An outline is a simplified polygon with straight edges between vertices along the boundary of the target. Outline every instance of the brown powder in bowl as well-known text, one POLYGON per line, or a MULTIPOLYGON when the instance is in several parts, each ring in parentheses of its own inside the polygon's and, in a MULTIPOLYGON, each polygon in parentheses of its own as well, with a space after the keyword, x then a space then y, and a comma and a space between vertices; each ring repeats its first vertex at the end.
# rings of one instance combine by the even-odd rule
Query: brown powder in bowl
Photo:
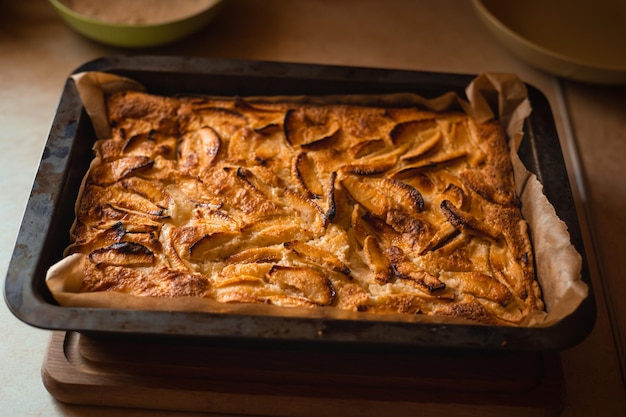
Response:
POLYGON ((212 5, 217 0, 130 0, 60 0, 63 5, 82 15, 100 21, 118 24, 156 24, 179 20, 193 15, 202 11, 212 5))

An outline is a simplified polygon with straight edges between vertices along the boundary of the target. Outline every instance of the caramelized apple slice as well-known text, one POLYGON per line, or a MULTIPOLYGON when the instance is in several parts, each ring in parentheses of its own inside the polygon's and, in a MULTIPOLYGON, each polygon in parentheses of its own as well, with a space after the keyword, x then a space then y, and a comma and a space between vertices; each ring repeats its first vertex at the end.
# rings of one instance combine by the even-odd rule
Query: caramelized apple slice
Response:
POLYGON ((211 190, 213 194, 220 196, 222 202, 230 209, 243 213, 248 221, 279 214, 280 208, 263 194, 257 187, 252 184, 250 180, 245 177, 244 172, 236 167, 226 167, 212 170, 210 174, 203 177, 203 181, 207 188, 211 190))
POLYGON ((272 282, 286 289, 290 289, 319 305, 329 305, 333 303, 336 293, 334 287, 329 279, 322 273, 312 268, 306 267, 292 267, 273 265, 266 277, 272 282))
POLYGON ((453 239, 459 234, 459 230, 455 227, 449 223, 444 223, 436 232, 428 243, 424 247, 420 252, 420 255, 423 255, 427 252, 431 251, 435 251, 440 248, 444 246, 453 239))
POLYGON ((313 263, 334 271, 349 275, 351 271, 337 256, 325 250, 297 240, 283 243, 285 247, 305 259, 313 263))
POLYGON ((168 217, 167 211, 148 199, 136 193, 126 191, 123 187, 116 185, 107 190, 109 191, 107 198, 108 202, 112 207, 122 211, 131 212, 137 214, 143 215, 156 220, 168 217))
POLYGON ((363 247, 365 258, 368 265, 374 273, 374 279, 380 284, 388 283, 392 277, 392 270, 391 265, 388 259, 384 254, 377 240, 372 236, 368 235, 364 240, 363 247))
POLYGON ((373 175, 382 173, 391 169, 395 166, 398 160, 398 155, 394 152, 393 152, 374 157, 366 157, 356 161, 353 163, 345 165, 341 168, 344 172, 361 175, 373 175))
POLYGON ((204 234, 200 239, 191 244, 189 248, 189 257, 195 261, 216 261, 225 259, 238 251, 239 245, 234 240, 241 235, 239 232, 227 231, 204 234))
POLYGON ((471 136, 468 127, 467 120, 465 118, 454 122, 450 125, 447 137, 449 145, 454 148, 461 148, 471 143, 471 136))
POLYGON ((435 119, 429 118, 430 119, 415 120, 397 124, 390 132, 389 135, 394 145, 398 146, 405 143, 413 143, 417 142, 419 137, 424 131, 436 129, 437 127, 437 123, 435 119))
POLYGON ((416 201, 410 191, 397 184, 392 185, 401 189, 405 195, 401 195, 394 190, 387 179, 364 180, 358 185, 360 190, 368 190, 368 192, 358 191, 352 198, 365 209, 365 214, 360 218, 376 231, 375 233, 367 233, 388 240, 400 239, 412 246, 417 245, 421 246, 432 227, 428 221, 426 216, 420 215, 422 204, 416 201), (407 199, 406 194, 412 197, 407 199))
MULTIPOLYGON (((160 238, 162 242, 166 260, 170 269, 178 271, 189 271, 189 267, 182 258, 177 249, 176 246, 179 242, 173 237, 178 229, 170 224, 164 224, 160 232, 160 238)), ((187 243, 185 248, 181 249, 181 253, 188 254, 190 243, 187 243)))
POLYGON ((314 162, 304 152, 300 152, 294 157, 292 167, 292 174, 296 182, 304 192, 307 197, 315 199, 321 198, 323 192, 323 188, 316 172, 314 162))
POLYGON ((282 249, 275 247, 255 247, 253 248, 249 248, 228 257, 225 261, 228 264, 264 263, 277 263, 282 259, 283 255, 282 249))
POLYGON ((322 233, 329 222, 324 212, 319 205, 310 199, 307 198, 298 193, 286 189, 284 195, 289 204, 289 208, 295 212, 299 218, 303 219, 304 223, 311 226, 311 230, 322 233))
POLYGON ((234 108, 243 113, 249 122, 252 129, 258 132, 267 131, 274 128, 279 128, 284 119, 284 111, 279 111, 272 109, 267 109, 260 106, 252 104, 240 97, 235 97, 234 102, 234 108))
POLYGON ((103 185, 108 185, 127 177, 141 170, 153 167, 154 161, 146 156, 129 156, 110 162, 101 164, 94 167, 90 172, 89 178, 94 184, 103 185))
POLYGON ((358 143, 350 147, 348 150, 349 155, 354 159, 359 159, 363 157, 381 152, 387 149, 388 145, 387 141, 380 139, 370 139, 358 143))
POLYGON ((514 190, 514 185, 512 181, 508 186, 502 187, 494 186, 489 177, 477 171, 466 170, 460 174, 463 184, 486 200, 494 203, 503 205, 516 204, 518 198, 514 190))
MULTIPOLYGON (((240 274, 240 275, 225 277, 221 277, 217 278, 213 284, 213 288, 222 288, 234 286, 249 285, 255 286, 259 286, 263 284, 263 279, 255 276, 250 275, 240 274)), ((234 302, 235 300, 231 298, 227 301, 221 301, 224 302, 234 302)), ((243 302, 251 302, 240 299, 236 301, 243 302)))
POLYGON ((246 240, 249 244, 259 247, 265 247, 283 243, 289 241, 299 239, 307 240, 313 238, 313 233, 307 229, 303 228, 300 222, 295 222, 291 217, 285 216, 277 216, 268 218, 246 225, 242 230, 246 240))
POLYGON ((277 175, 271 171, 261 166, 255 166, 248 168, 239 166, 236 170, 237 179, 238 178, 246 182, 248 186, 259 192, 264 196, 273 194, 273 188, 277 187, 281 188, 283 187, 283 183, 277 175))
POLYGON ((414 263, 407 261, 403 261, 392 265, 396 276, 402 279, 410 281, 412 284, 429 293, 441 290, 445 288, 445 284, 436 277, 428 272, 417 267, 414 263))
POLYGON ((423 157, 428 154, 436 148, 442 141, 442 133, 439 131, 434 131, 424 139, 418 144, 407 152, 400 158, 404 161, 412 161, 423 157))
POLYGON ((184 205, 189 204, 194 207, 204 207, 215 210, 219 209, 222 205, 221 201, 216 197, 212 191, 206 184, 194 177, 181 177, 177 178, 175 184, 166 187, 166 191, 172 196, 178 205, 184 205))
POLYGON ((364 209, 358 204, 355 204, 352 211, 351 216, 351 229, 357 241, 361 246, 365 246, 365 241, 366 237, 375 233, 372 229, 368 223, 363 220, 366 213, 364 209))
POLYGON ((122 222, 125 226, 126 232, 156 232, 160 227, 160 222, 152 219, 144 215, 123 210, 116 208, 109 204, 103 204, 105 205, 92 207, 89 209, 98 214, 92 214, 94 222, 92 225, 97 228, 103 228, 110 227, 113 222, 122 222))
POLYGON ((449 286, 453 286, 463 292, 471 294, 476 297, 486 299, 494 302, 504 307, 512 299, 512 294, 506 286, 491 276, 480 272, 457 272, 446 278, 445 279, 449 286))
POLYGON ((225 229, 224 225, 213 226, 205 223, 198 225, 191 225, 180 227, 168 227, 168 236, 172 245, 184 260, 190 257, 196 260, 213 260, 225 258, 223 251, 232 250, 233 245, 231 241, 235 241, 241 234, 237 231, 225 229))
POLYGON ((262 281, 269 272, 273 265, 272 263, 266 263, 252 262, 254 263, 234 264, 226 265, 219 274, 219 279, 225 278, 234 279, 238 277, 255 277, 262 281))
POLYGON ((158 240, 158 236, 156 233, 134 232, 127 232, 119 241, 139 244, 145 247, 149 250, 156 253, 160 252, 162 248, 162 243, 158 240))
POLYGON ((369 182, 364 181, 360 178, 355 176, 350 175, 340 180, 340 181, 344 189, 347 191, 351 198, 368 211, 381 218, 385 218, 389 208, 389 202, 386 195, 379 191, 379 189, 369 182))
POLYGON ((281 307, 292 307, 311 308, 318 307, 320 304, 312 301, 302 296, 293 295, 293 296, 288 295, 276 294, 272 294, 264 296, 264 303, 265 303, 281 307))
POLYGON ((211 165, 215 159, 219 151, 221 144, 220 138, 212 128, 208 127, 204 127, 200 129, 186 133, 182 137, 178 147, 178 165, 181 170, 195 176, 199 175, 205 169, 211 165))
POLYGON ((135 155, 152 156, 154 150, 156 146, 156 142, 152 139, 152 135, 154 131, 149 131, 151 132, 134 135, 127 139, 123 144, 118 154, 122 153, 126 155, 135 155))
POLYGON ((442 212, 448 221, 455 227, 463 231, 467 231, 487 237, 494 240, 498 240, 502 234, 489 225, 479 220, 470 214, 459 209, 448 200, 442 200, 440 207, 442 212))
POLYGON ((420 268, 408 258, 400 248, 396 246, 391 246, 385 251, 390 261, 395 275, 396 276, 409 282, 416 287, 430 294, 437 291, 443 290, 446 286, 439 278, 420 268))
POLYGON ((422 194, 416 189, 410 185, 397 180, 386 178, 380 179, 380 189, 390 198, 399 205, 406 209, 408 213, 422 213, 424 206, 424 200, 422 194))
POLYGON ((300 147, 311 147, 326 144, 335 138, 340 129, 339 123, 332 121, 320 121, 312 120, 308 114, 301 110, 290 109, 285 114, 283 126, 285 138, 290 145, 295 148, 300 147))
POLYGON ((337 176, 337 172, 332 172, 329 177, 329 183, 327 197, 327 209, 325 213, 325 216, 329 221, 333 221, 337 213, 336 199, 335 182, 337 176))
POLYGON ((190 226, 176 227, 171 225, 167 225, 169 231, 168 235, 176 248, 181 248, 180 253, 185 253, 189 254, 191 252, 191 248, 211 233, 212 232, 200 226, 190 226))
POLYGON ((194 219, 198 220, 203 227, 213 231, 236 231, 240 229, 240 224, 228 214, 225 212, 220 210, 208 209, 204 207, 198 207, 193 210, 193 215, 194 219))
POLYGON ((430 159, 424 159, 412 164, 402 166, 396 170, 389 173, 388 177, 395 179, 401 179, 426 170, 438 169, 450 164, 455 163, 463 159, 467 156, 467 152, 463 150, 459 150, 440 155, 434 155, 437 156, 430 159))
POLYGON ((158 206, 164 209, 167 209, 172 201, 171 197, 159 183, 142 179, 138 177, 130 177, 122 180, 120 183, 124 188, 141 196, 149 200, 158 206))
POLYGON ((99 266, 111 265, 124 266, 145 266, 153 264, 155 260, 154 253, 141 244, 132 242, 117 242, 111 245, 94 250, 89 255, 89 260, 99 266))
POLYGON ((64 255, 67 255, 78 252, 86 253, 98 248, 109 246, 120 241, 126 233, 123 225, 121 222, 117 222, 109 227, 94 230, 85 226, 84 223, 78 222, 74 225, 73 234, 81 237, 75 240, 72 244, 65 249, 64 255))
POLYGON ((228 136, 229 141, 228 146, 227 153, 229 161, 239 164, 246 165, 252 160, 256 160, 265 161, 280 153, 282 149, 277 145, 282 142, 269 140, 269 138, 258 132, 248 127, 238 129, 228 136))

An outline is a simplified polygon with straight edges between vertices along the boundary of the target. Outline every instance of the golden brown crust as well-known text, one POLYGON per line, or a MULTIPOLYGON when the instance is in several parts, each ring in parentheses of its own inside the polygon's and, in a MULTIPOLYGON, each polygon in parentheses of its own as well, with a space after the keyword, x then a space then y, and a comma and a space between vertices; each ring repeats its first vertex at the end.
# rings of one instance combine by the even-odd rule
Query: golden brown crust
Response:
POLYGON ((113 137, 95 143, 96 159, 86 177, 73 230, 74 241, 65 253, 85 253, 89 261, 84 273, 83 291, 118 291, 139 296, 196 296, 224 302, 254 303, 307 307, 329 306, 352 311, 450 316, 489 324, 516 325, 543 306, 534 273, 531 245, 518 205, 504 132, 496 122, 478 124, 463 113, 436 113, 410 108, 395 109, 349 105, 312 105, 288 103, 251 102, 241 99, 167 98, 136 92, 112 94, 107 103, 113 137))

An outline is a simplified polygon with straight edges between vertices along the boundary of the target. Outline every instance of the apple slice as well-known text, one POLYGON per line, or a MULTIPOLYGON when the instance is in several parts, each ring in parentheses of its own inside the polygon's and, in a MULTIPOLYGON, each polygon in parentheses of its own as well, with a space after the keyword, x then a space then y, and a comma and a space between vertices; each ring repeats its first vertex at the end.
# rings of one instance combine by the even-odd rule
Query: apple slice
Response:
MULTIPOLYGON (((259 286, 263 284, 263 279, 252 275, 239 274, 234 276, 222 277, 216 278, 212 286, 215 288, 221 288, 244 285, 249 286, 259 286)), ((232 302, 235 300, 231 298, 228 302, 232 302)), ((240 298, 238 301, 242 301, 240 298)))
POLYGON ((427 271, 422 269, 412 262, 400 248, 396 246, 391 246, 385 252, 391 263, 395 276, 408 282, 417 288, 429 294, 445 289, 446 285, 438 278, 427 271))
POLYGON ((281 248, 273 247, 255 247, 253 248, 249 248, 228 257, 225 261, 228 264, 264 263, 277 263, 283 258, 283 251, 281 248))
POLYGON ((435 251, 438 249, 443 247, 454 239, 460 233, 458 229, 449 223, 443 223, 441 226, 432 237, 430 241, 424 246, 420 252, 420 255, 424 255, 426 253, 430 251, 435 251))
POLYGON ((412 161, 423 157, 428 154, 436 148, 442 141, 442 133, 439 131, 432 131, 429 135, 423 134, 421 138, 427 137, 420 142, 401 157, 402 161, 412 161))
POLYGON ((391 152, 382 155, 362 158, 350 164, 345 165, 340 169, 344 172, 361 175, 373 175, 380 174, 393 168, 396 164, 398 160, 398 156, 395 152, 391 152))
POLYGON ((303 258, 313 263, 334 271, 339 272, 345 275, 350 275, 351 271, 337 256, 325 250, 297 240, 283 243, 286 248, 303 258))
POLYGON ((394 144, 394 145, 398 146, 405 143, 410 143, 412 144, 419 141, 419 137, 423 132, 436 129, 438 126, 436 120, 432 118, 426 118, 428 119, 414 120, 396 124, 393 129, 390 131, 389 136, 394 144))
POLYGON ((142 214, 135 213, 118 209, 109 204, 105 204, 91 207, 90 210, 98 214, 92 214, 94 221, 93 226, 99 228, 111 227, 109 226, 114 222, 122 222, 127 232, 139 233, 144 232, 148 233, 157 231, 160 227, 161 222, 150 218, 142 214))
POLYGON ((145 216, 152 219, 159 220, 169 217, 167 210, 139 194, 127 191, 122 185, 118 184, 108 188, 107 199, 109 205, 114 208, 119 210, 133 213, 145 216))
POLYGON ((403 261, 393 264, 392 266, 397 277, 409 281, 413 285, 428 293, 432 294, 437 291, 445 289, 446 285, 436 277, 428 272, 417 267, 414 263, 407 261, 403 261))
POLYGON ((435 157, 428 159, 423 159, 417 162, 407 165, 402 166, 395 170, 389 173, 388 177, 395 179, 402 179, 427 170, 439 169, 449 164, 452 164, 462 160, 467 156, 467 152, 463 150, 458 150, 439 155, 439 154, 433 156, 435 157))
POLYGON ((313 117, 317 119, 324 119, 318 114, 308 114, 302 110, 289 109, 285 114, 283 125, 284 133, 286 141, 294 148, 302 147, 309 148, 322 145, 326 145, 331 141, 335 139, 340 130, 340 125, 338 122, 326 120, 314 120, 313 117))
POLYGON ((253 104, 240 97, 235 97, 234 104, 235 109, 243 113, 248 121, 252 129, 257 132, 265 132, 272 131, 275 129, 279 129, 284 119, 284 111, 269 108, 265 108, 260 104, 253 104))
POLYGON ((359 159, 367 156, 372 154, 376 154, 385 151, 390 145, 383 139, 368 139, 351 146, 348 150, 348 154, 354 159, 359 159))
POLYGON ((222 202, 218 198, 210 187, 210 185, 194 177, 185 177, 181 176, 176 179, 176 183, 171 186, 166 187, 166 191, 171 195, 179 205, 187 203, 190 203, 194 206, 206 207, 212 209, 218 209, 222 206, 222 202))
POLYGON ((329 182, 327 196, 326 201, 327 199, 327 209, 325 213, 325 216, 331 223, 336 216, 337 212, 336 198, 335 181, 337 176, 337 172, 331 172, 329 178, 329 182))
POLYGON ((375 215, 381 218, 385 218, 389 208, 389 204, 388 197, 384 194, 373 184, 353 175, 348 175, 340 180, 341 185, 348 193, 352 199, 365 209, 375 215))
POLYGON ((479 220, 468 212, 465 212, 459 209, 448 200, 443 200, 440 205, 441 212, 442 212, 450 224, 459 229, 466 232, 471 232, 491 239, 496 241, 500 239, 501 233, 489 225, 479 220))
POLYGON ((312 200, 300 194, 287 189, 283 192, 287 203, 287 208, 294 211, 297 216, 302 219, 303 223, 310 226, 312 231, 319 233, 323 233, 328 223, 328 219, 321 207, 312 200))
POLYGON ((369 235, 364 240, 363 247, 365 258, 368 265, 374 273, 374 278, 378 284, 383 284, 390 282, 393 275, 391 265, 388 259, 383 252, 377 240, 373 236, 369 235))
POLYGON ((252 221, 262 218, 280 214, 281 208, 267 197, 248 177, 249 170, 235 166, 213 169, 203 177, 203 183, 215 196, 219 196, 221 202, 229 209, 241 213, 245 217, 246 221, 252 221))
POLYGON ((122 180, 120 183, 125 189, 135 193, 149 200, 159 207, 167 209, 172 202, 172 198, 162 186, 158 182, 145 180, 139 177, 130 177, 122 180))
POLYGON ((241 236, 240 232, 228 231, 223 231, 205 234, 189 246, 188 252, 191 259, 195 261, 219 261, 227 258, 238 251, 239 247, 237 238, 241 236))
POLYGON ((120 266, 147 266, 154 263, 155 257, 154 253, 141 244, 132 242, 117 242, 105 247, 97 249, 89 253, 88 257, 91 262, 99 266, 115 265, 120 266))
POLYGON ((375 229, 367 222, 363 219, 366 217, 367 213, 359 204, 355 204, 352 211, 351 216, 351 229, 357 242, 363 247, 365 244, 365 239, 370 235, 375 235, 375 229))
POLYGON ((471 294, 476 297, 488 300, 496 303, 502 306, 506 306, 512 298, 512 294, 506 286, 493 277, 484 273, 478 272, 455 272, 445 279, 448 284, 463 292, 471 294))
POLYGON ((272 282, 284 288, 292 291, 303 296, 318 305, 329 305, 333 303, 336 293, 331 281, 322 273, 310 267, 293 267, 274 265, 267 274, 267 278, 272 282))
POLYGON ((211 165, 216 158, 221 146, 221 141, 215 130, 209 127, 204 127, 200 129, 186 133, 182 136, 178 148, 177 157, 179 169, 192 175, 196 176, 211 165))
POLYGON ((145 169, 152 167, 154 163, 152 159, 146 156, 128 156, 114 161, 101 164, 96 166, 90 171, 89 180, 95 184, 102 185, 108 185, 127 177, 133 175, 139 171, 145 169))
POLYGON ((421 193, 417 189, 406 183, 397 180, 386 178, 380 179, 380 189, 391 199, 410 213, 421 213, 424 208, 424 199, 421 193))
POLYGON ((316 171, 314 161, 304 152, 300 152, 293 158, 292 169, 292 174, 296 183, 308 198, 317 199, 322 197, 324 191, 316 171))
POLYGON ((258 248, 271 247, 275 245, 281 245, 281 250, 285 251, 282 247, 283 243, 293 240, 306 240, 310 239, 314 236, 313 232, 304 228, 300 222, 297 222, 289 216, 275 216, 250 223, 242 228, 242 240, 246 242, 248 247, 256 247, 258 248))

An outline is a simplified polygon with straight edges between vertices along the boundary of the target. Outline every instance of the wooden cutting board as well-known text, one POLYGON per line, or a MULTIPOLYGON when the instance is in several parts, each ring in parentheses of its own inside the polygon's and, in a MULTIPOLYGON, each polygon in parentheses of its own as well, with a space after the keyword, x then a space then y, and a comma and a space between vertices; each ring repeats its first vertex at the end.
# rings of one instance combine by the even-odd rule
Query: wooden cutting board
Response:
POLYGON ((162 343, 97 339, 71 332, 53 332, 43 367, 44 385, 56 400, 72 404, 134 408, 273 416, 317 417, 331 414, 344 417, 391 416, 397 417, 410 416, 555 416, 559 414, 564 396, 560 362, 557 354, 519 353, 455 353, 371 351, 321 350, 269 347, 213 346, 206 344, 162 343))

